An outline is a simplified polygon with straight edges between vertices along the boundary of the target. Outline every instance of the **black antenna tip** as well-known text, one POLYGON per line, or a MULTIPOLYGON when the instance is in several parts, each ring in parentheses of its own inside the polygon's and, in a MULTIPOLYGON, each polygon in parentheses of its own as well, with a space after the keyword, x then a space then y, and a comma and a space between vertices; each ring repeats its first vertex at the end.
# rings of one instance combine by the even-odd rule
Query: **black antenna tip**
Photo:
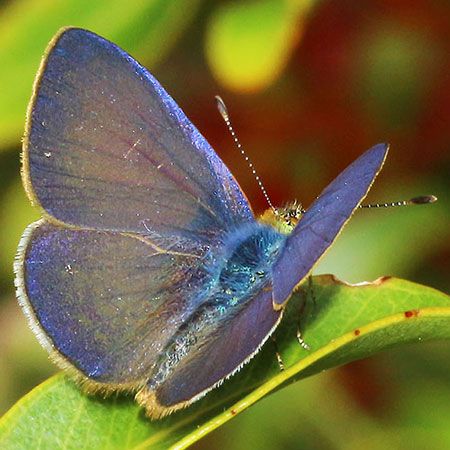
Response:
POLYGON ((408 203, 413 204, 419 205, 422 204, 428 204, 436 202, 438 200, 436 196, 432 195, 427 195, 423 196, 420 196, 410 199, 408 203))

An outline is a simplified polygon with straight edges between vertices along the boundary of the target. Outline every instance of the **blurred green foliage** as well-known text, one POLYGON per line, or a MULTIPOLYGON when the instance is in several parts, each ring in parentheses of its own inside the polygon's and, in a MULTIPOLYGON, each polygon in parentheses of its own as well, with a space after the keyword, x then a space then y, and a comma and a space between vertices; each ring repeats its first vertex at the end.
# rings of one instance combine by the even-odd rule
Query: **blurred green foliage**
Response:
POLYGON ((23 124, 23 116, 30 94, 30 90, 39 62, 48 42, 60 27, 69 25, 92 29, 127 49, 138 57, 145 57, 147 64, 152 65, 157 63, 172 45, 196 11, 199 0, 190 1, 188 6, 181 0, 154 0, 145 2, 140 0, 103 0, 94 2, 87 0, 67 0, 63 2, 53 1, 18 0, 6 3, 0 17, 0 59, 2 63, 0 74, 0 85, 3 86, 0 104, 0 149, 14 142, 22 132, 23 124))
MULTIPOLYGON (((120 44, 153 72, 202 131, 238 179, 258 213, 268 206, 215 111, 213 96, 219 92, 228 104, 237 132, 258 169, 274 204, 297 198, 307 206, 329 180, 368 147, 380 141, 392 142, 390 157, 368 200, 373 201, 395 200, 434 192, 440 201, 429 207, 358 213, 319 268, 355 282, 389 273, 450 291, 449 193, 450 147, 450 3, 442 1, 372 0, 283 1, 255 0, 210 2, 162 0, 144 1, 110 1, 4 0, 0 5, 0 376, 1 386, 0 407, 4 412, 14 401, 55 370, 31 334, 13 296, 12 256, 24 224, 36 217, 19 185, 19 153, 26 106, 39 60, 49 39, 62 25, 84 26, 120 44)), ((269 398, 198 443, 197 448, 308 448, 449 448, 448 343, 406 348, 339 369, 298 384, 269 398)))

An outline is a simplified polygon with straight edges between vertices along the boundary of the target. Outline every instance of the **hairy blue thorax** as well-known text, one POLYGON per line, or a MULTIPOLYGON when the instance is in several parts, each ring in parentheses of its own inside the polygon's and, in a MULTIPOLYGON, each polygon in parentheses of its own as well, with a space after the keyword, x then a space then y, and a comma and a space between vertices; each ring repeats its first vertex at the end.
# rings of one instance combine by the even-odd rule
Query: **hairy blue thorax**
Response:
POLYGON ((250 226, 238 230, 230 235, 225 243, 223 253, 219 258, 215 266, 216 274, 216 284, 214 299, 215 303, 223 308, 233 306, 246 300, 252 293, 270 280, 271 276, 271 268, 285 240, 284 236, 272 228, 255 222, 250 226))
POLYGON ((279 208, 270 209, 263 214, 258 221, 241 227, 234 231, 227 234, 224 240, 222 250, 211 252, 206 265, 209 271, 211 278, 212 297, 215 304, 220 305, 220 309, 225 313, 228 307, 244 302, 257 290, 268 283, 272 276, 271 269, 283 246, 287 237, 295 227, 301 218, 303 209, 300 203, 296 201, 279 208))

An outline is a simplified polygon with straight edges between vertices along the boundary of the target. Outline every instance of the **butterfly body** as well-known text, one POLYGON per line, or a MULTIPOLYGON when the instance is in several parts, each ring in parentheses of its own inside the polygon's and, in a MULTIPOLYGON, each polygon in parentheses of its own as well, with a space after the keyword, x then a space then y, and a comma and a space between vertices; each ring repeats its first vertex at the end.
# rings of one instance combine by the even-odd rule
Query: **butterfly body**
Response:
POLYGON ((152 389, 165 380, 172 368, 177 366, 179 361, 190 352, 195 352, 195 347, 203 345, 223 326, 227 326, 231 317, 238 315, 261 290, 267 289, 271 282, 271 268, 285 240, 284 236, 280 234, 270 227, 255 222, 231 233, 225 237, 225 243, 222 248, 215 249, 206 256, 202 264, 204 273, 203 282, 200 286, 196 286, 193 294, 202 300, 196 300, 197 307, 190 317, 181 325, 161 354, 154 373, 150 378, 152 389))
POLYGON ((380 144, 369 150, 332 182, 305 213, 298 203, 257 220, 237 182, 212 148, 150 73, 116 45, 86 30, 70 28, 61 30, 50 44, 38 74, 29 108, 23 155, 23 181, 30 200, 42 209, 42 219, 27 228, 20 243, 15 266, 18 299, 38 339, 58 365, 69 372, 90 391, 115 392, 121 390, 132 391, 151 417, 158 418, 193 403, 234 373, 256 354, 280 321, 285 304, 296 285, 307 276, 366 195, 387 154, 387 145, 380 144))

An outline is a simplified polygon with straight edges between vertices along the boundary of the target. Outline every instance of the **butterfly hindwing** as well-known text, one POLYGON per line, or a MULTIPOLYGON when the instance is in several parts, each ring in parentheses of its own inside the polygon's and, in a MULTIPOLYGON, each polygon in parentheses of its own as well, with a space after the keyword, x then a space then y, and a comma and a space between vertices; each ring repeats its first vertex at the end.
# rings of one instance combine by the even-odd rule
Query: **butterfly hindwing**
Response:
POLYGON ((21 303, 27 312, 33 329, 38 332, 42 344, 51 352, 56 351, 57 361, 63 366, 74 366, 86 379, 107 384, 136 386, 141 382, 145 382, 161 351, 179 327, 196 308, 197 291, 201 288, 200 261, 196 255, 172 253, 156 248, 144 240, 126 234, 88 230, 76 230, 50 224, 40 221, 30 226, 24 235, 16 265, 17 281, 21 303))
POLYGON ((237 313, 230 316, 206 338, 198 342, 195 352, 180 361, 162 384, 156 385, 150 380, 147 386, 138 394, 137 399, 147 410, 152 417, 160 417, 186 406, 199 399, 210 390, 242 367, 260 348, 280 321, 283 312, 274 310, 272 302, 272 293, 270 284, 265 288, 254 294, 253 298, 237 313))

